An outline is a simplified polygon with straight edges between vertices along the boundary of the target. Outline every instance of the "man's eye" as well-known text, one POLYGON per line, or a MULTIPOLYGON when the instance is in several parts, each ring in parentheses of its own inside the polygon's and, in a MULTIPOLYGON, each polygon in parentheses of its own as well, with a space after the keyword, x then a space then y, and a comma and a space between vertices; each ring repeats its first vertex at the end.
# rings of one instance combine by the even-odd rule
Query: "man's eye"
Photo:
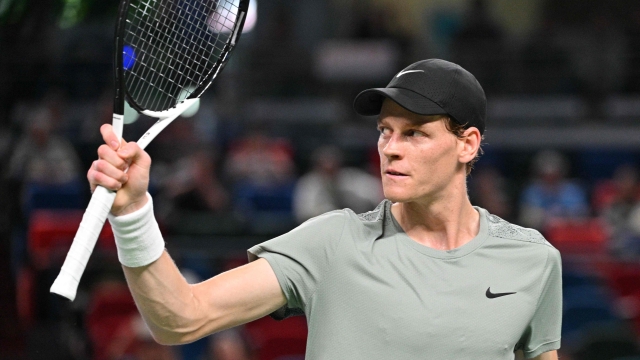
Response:
POLYGON ((413 130, 409 130, 411 131, 408 131, 407 135, 413 137, 417 137, 425 135, 422 132, 413 130))
POLYGON ((390 131, 388 128, 384 127, 379 127, 378 130, 380 131, 381 135, 387 135, 391 132, 390 131))

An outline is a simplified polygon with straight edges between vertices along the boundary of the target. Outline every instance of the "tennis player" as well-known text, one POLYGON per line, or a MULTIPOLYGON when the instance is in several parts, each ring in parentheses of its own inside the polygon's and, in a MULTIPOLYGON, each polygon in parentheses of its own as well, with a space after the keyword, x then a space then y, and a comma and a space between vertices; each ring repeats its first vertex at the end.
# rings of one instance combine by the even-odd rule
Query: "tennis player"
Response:
POLYGON ((275 319, 304 313, 309 327, 306 359, 390 359, 513 360, 515 351, 522 351, 527 358, 555 360, 560 343, 562 301, 561 288, 561 261, 559 252, 536 231, 513 225, 470 203, 465 180, 478 154, 485 127, 486 97, 475 77, 456 64, 431 58, 413 64, 396 74, 386 88, 369 89, 359 94, 353 103, 358 114, 378 116, 379 150, 385 199, 375 210, 359 215, 347 209, 330 212, 312 219, 288 233, 249 249, 250 263, 195 285, 187 284, 167 252, 152 211, 152 200, 147 193, 151 158, 133 142, 120 145, 108 124, 101 129, 106 144, 98 149, 99 158, 87 173, 91 186, 101 185, 118 192, 110 217, 121 262, 133 296, 156 341, 165 344, 181 344, 271 314, 275 319))

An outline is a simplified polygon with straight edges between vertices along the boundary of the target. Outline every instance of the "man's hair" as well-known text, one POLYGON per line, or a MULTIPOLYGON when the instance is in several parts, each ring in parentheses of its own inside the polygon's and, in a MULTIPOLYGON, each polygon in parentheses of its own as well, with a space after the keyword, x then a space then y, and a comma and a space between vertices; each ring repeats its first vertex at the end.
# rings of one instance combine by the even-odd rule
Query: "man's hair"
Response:
MULTIPOLYGON (((457 122, 451 117, 448 115, 444 115, 443 118, 446 129, 457 137, 462 140, 464 132, 467 128, 466 124, 461 124, 457 122)), ((468 176, 471 172, 475 164, 483 153, 482 145, 481 143, 476 155, 473 159, 466 164, 466 173, 468 176)), ((483 135, 481 139, 482 141, 483 135)))

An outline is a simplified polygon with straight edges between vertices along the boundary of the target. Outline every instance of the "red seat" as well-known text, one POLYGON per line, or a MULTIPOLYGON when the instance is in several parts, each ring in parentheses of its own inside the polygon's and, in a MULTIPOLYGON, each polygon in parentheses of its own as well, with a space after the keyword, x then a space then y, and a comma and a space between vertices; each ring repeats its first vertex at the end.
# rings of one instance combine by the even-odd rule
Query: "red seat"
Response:
POLYGON ((637 293, 640 294, 640 264, 636 263, 612 263, 607 266, 606 275, 609 284, 618 296, 624 297, 633 295, 637 293))
POLYGON ((632 321, 633 319, 635 329, 638 336, 640 339, 640 290, 635 290, 632 294, 627 297, 627 305, 630 309, 629 314, 632 315, 632 321))
MULTIPOLYGON (((35 267, 39 269, 44 269, 49 267, 56 263, 61 262, 68 251, 81 221, 84 211, 82 210, 35 210, 31 215, 29 221, 27 238, 29 253, 35 267)), ((115 252, 115 244, 113 240, 113 234, 110 226, 106 223, 99 236, 96 247, 100 249, 115 252)))
POLYGON ((98 360, 109 359, 111 354, 115 351, 121 352, 123 349, 128 347, 129 343, 135 340, 133 325, 133 321, 139 316, 137 308, 126 284, 118 282, 106 282, 101 284, 93 291, 87 311, 86 322, 89 338, 93 347, 94 360, 98 360), (124 345, 122 339, 126 340, 124 345))
POLYGON ((30 328, 36 321, 36 313, 35 284, 35 272, 30 267, 21 267, 18 271, 16 278, 16 306, 18 318, 23 328, 26 329, 30 328))
POLYGON ((548 241, 562 252, 577 253, 604 254, 606 251, 606 243, 608 239, 608 235, 605 227, 598 218, 582 220, 573 220, 557 219, 550 222, 545 228, 544 233, 548 241))
POLYGON ((306 339, 292 338, 293 339, 285 338, 275 338, 267 341, 258 351, 258 360, 304 360, 306 348, 306 339))
POLYGON ((252 322, 245 325, 246 330, 252 343, 256 346, 257 350, 258 360, 276 360, 280 358, 286 358, 291 359, 298 358, 303 359, 306 350, 307 328, 306 321, 303 316, 295 316, 282 321, 277 321, 267 316, 252 322))

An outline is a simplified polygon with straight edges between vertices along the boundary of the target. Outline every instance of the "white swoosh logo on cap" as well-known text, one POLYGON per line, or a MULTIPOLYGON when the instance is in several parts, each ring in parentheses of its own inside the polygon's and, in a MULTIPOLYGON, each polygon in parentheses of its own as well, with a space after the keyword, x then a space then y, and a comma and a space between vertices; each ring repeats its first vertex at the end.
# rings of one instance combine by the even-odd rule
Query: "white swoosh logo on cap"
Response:
POLYGON ((424 72, 424 70, 405 70, 407 71, 402 71, 397 74, 396 77, 397 78, 398 78, 403 75, 408 73, 417 72, 424 72))

